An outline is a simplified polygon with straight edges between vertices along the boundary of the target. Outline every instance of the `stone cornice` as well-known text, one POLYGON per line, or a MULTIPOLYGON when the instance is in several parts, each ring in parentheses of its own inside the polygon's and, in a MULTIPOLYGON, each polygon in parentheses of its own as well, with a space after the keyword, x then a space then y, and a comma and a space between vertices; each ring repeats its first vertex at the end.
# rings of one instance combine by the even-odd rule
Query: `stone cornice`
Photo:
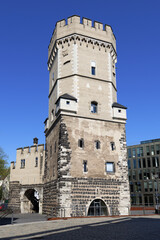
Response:
POLYGON ((116 92, 117 92, 117 88, 115 86, 112 81, 101 79, 93 77, 81 75, 79 74, 71 74, 73 75, 64 76, 66 77, 57 78, 50 92, 49 93, 48 97, 49 99, 56 85, 58 80, 62 80, 66 78, 74 77, 75 76, 82 77, 86 79, 86 78, 93 79, 99 81, 110 83, 111 83, 116 92))
POLYGON ((107 49, 109 49, 112 58, 116 63, 117 58, 117 54, 115 49, 112 43, 98 39, 93 38, 85 35, 79 34, 75 33, 77 34, 74 34, 68 35, 62 38, 56 40, 53 47, 50 55, 48 58, 48 63, 47 61, 48 66, 48 70, 50 70, 54 61, 54 59, 56 55, 57 51, 61 44, 63 48, 63 44, 67 42, 68 42, 68 46, 70 46, 70 42, 73 41, 75 45, 78 40, 80 45, 81 46, 84 41, 86 44, 86 46, 87 48, 90 43, 94 49, 96 45, 100 48, 98 49, 101 50, 101 48, 104 48, 107 53, 107 49))

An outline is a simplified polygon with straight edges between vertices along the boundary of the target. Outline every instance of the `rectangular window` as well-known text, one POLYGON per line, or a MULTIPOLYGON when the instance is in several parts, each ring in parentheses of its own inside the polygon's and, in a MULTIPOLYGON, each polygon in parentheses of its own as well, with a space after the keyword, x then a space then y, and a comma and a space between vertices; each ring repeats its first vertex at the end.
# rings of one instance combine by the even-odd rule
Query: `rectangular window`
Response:
POLYGON ((143 158, 143 168, 146 168, 146 160, 147 159, 143 158))
POLYGON ((149 186, 149 191, 152 192, 153 190, 153 186, 151 180, 148 184, 149 186))
POLYGON ((133 170, 132 175, 132 179, 135 180, 136 180, 136 171, 133 170))
POLYGON ((147 192, 148 192, 148 189, 147 182, 144 182, 144 191, 147 192))
POLYGON ((129 181, 131 181, 131 171, 129 171, 128 174, 129 181))
POLYGON ((134 191, 133 187, 133 183, 131 181, 130 184, 130 192, 133 192, 134 191))
POLYGON ((152 145, 151 148, 151 155, 155 155, 154 145, 152 145))
POLYGON ((94 75, 95 75, 96 71, 95 72, 95 67, 92 66, 91 69, 91 74, 94 75))
POLYGON ((155 166, 156 168, 159 167, 159 158, 157 157, 155 157, 155 166))
POLYGON ((36 157, 35 160, 35 167, 38 167, 38 157, 36 157))
POLYGON ((96 74, 96 64, 93 60, 91 63, 91 74, 94 75, 96 74))
POLYGON ((138 173, 139 180, 142 180, 142 170, 139 170, 138 173))
POLYGON ((21 159, 21 168, 25 168, 25 159, 21 159))
POLYGON ((146 146, 146 153, 149 157, 150 153, 150 149, 149 146, 146 146))
POLYGON ((140 147, 140 155, 142 158, 143 154, 143 147, 140 147))
POLYGON ((128 152, 128 158, 131 158, 132 157, 131 153, 131 149, 129 147, 128 152))
POLYGON ((143 170, 143 177, 146 181, 147 177, 147 173, 146 170, 143 170))
POLYGON ((112 162, 106 162, 106 172, 109 173, 114 173, 115 169, 114 171, 114 163, 112 162))
POLYGON ((131 164, 129 159, 128 162, 128 169, 131 169, 131 164))
POLYGON ((83 161, 83 172, 88 172, 87 165, 87 161, 83 161))
POLYGON ((141 168, 141 159, 138 159, 138 168, 141 168))
POLYGON ((141 183, 139 182, 135 182, 135 191, 137 192, 141 192, 141 183))
POLYGON ((156 167, 155 157, 152 157, 152 167, 156 167))
POLYGON ((150 158, 147 158, 147 163, 148 167, 151 167, 151 163, 150 158))
POLYGON ((135 170, 136 166, 136 159, 133 159, 133 167, 135 170))
POLYGON ((140 157, 140 148, 138 146, 137 151, 137 157, 140 157))
POLYGON ((136 157, 136 149, 134 147, 132 150, 133 157, 136 157))
POLYGON ((156 154, 160 154, 160 145, 156 145, 156 154))
POLYGON ((91 113, 97 113, 97 110, 98 106, 97 102, 93 101, 92 103, 91 101, 91 113))

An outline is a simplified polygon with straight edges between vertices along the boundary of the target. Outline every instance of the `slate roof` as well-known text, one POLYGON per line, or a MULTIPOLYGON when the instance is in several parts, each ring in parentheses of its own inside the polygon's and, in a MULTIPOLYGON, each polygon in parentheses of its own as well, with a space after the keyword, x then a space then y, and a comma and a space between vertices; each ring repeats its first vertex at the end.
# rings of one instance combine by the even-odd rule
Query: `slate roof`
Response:
POLYGON ((112 105, 112 107, 123 108, 121 109, 126 109, 128 108, 116 102, 115 101, 112 105))
POLYGON ((58 102, 60 98, 71 100, 77 101, 77 98, 74 97, 66 93, 62 95, 57 99, 58 100, 54 103, 57 103, 58 102))

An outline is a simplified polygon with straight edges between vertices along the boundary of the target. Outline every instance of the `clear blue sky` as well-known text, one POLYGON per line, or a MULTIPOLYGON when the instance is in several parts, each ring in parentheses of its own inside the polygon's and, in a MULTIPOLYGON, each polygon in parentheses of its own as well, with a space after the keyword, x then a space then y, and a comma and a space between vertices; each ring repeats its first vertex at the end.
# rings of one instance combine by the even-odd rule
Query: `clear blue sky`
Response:
POLYGON ((117 40, 117 52, 118 56, 117 71, 118 102, 128 107, 127 115, 128 119, 126 127, 127 135, 127 145, 136 144, 141 140, 160 138, 160 126, 159 122, 160 116, 159 106, 160 84, 160 78, 159 74, 160 64, 160 0, 114 0, 88 1, 83 0, 79 1, 67 0, 56 1, 52 0, 0 0, 0 107, 0 145, 9 156, 9 161, 16 161, 16 148, 31 145, 33 137, 39 137, 39 143, 45 143, 44 126, 43 122, 48 115, 48 85, 47 52, 48 46, 56 21, 63 19, 75 14, 111 25, 117 40))

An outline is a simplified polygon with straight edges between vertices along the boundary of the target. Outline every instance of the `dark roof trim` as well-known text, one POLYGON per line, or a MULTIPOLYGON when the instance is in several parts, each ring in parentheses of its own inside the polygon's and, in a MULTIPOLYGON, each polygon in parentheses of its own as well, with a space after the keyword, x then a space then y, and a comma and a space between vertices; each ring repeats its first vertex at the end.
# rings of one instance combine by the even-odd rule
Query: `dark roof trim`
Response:
POLYGON ((112 109, 114 107, 125 109, 126 109, 128 108, 118 103, 114 102, 112 105, 112 109))
POLYGON ((58 100, 54 103, 56 104, 59 100, 60 98, 64 99, 73 100, 77 102, 77 99, 74 97, 66 93, 62 95, 57 99, 58 100))
POLYGON ((48 119, 48 117, 47 117, 44 122, 44 125, 48 119))

